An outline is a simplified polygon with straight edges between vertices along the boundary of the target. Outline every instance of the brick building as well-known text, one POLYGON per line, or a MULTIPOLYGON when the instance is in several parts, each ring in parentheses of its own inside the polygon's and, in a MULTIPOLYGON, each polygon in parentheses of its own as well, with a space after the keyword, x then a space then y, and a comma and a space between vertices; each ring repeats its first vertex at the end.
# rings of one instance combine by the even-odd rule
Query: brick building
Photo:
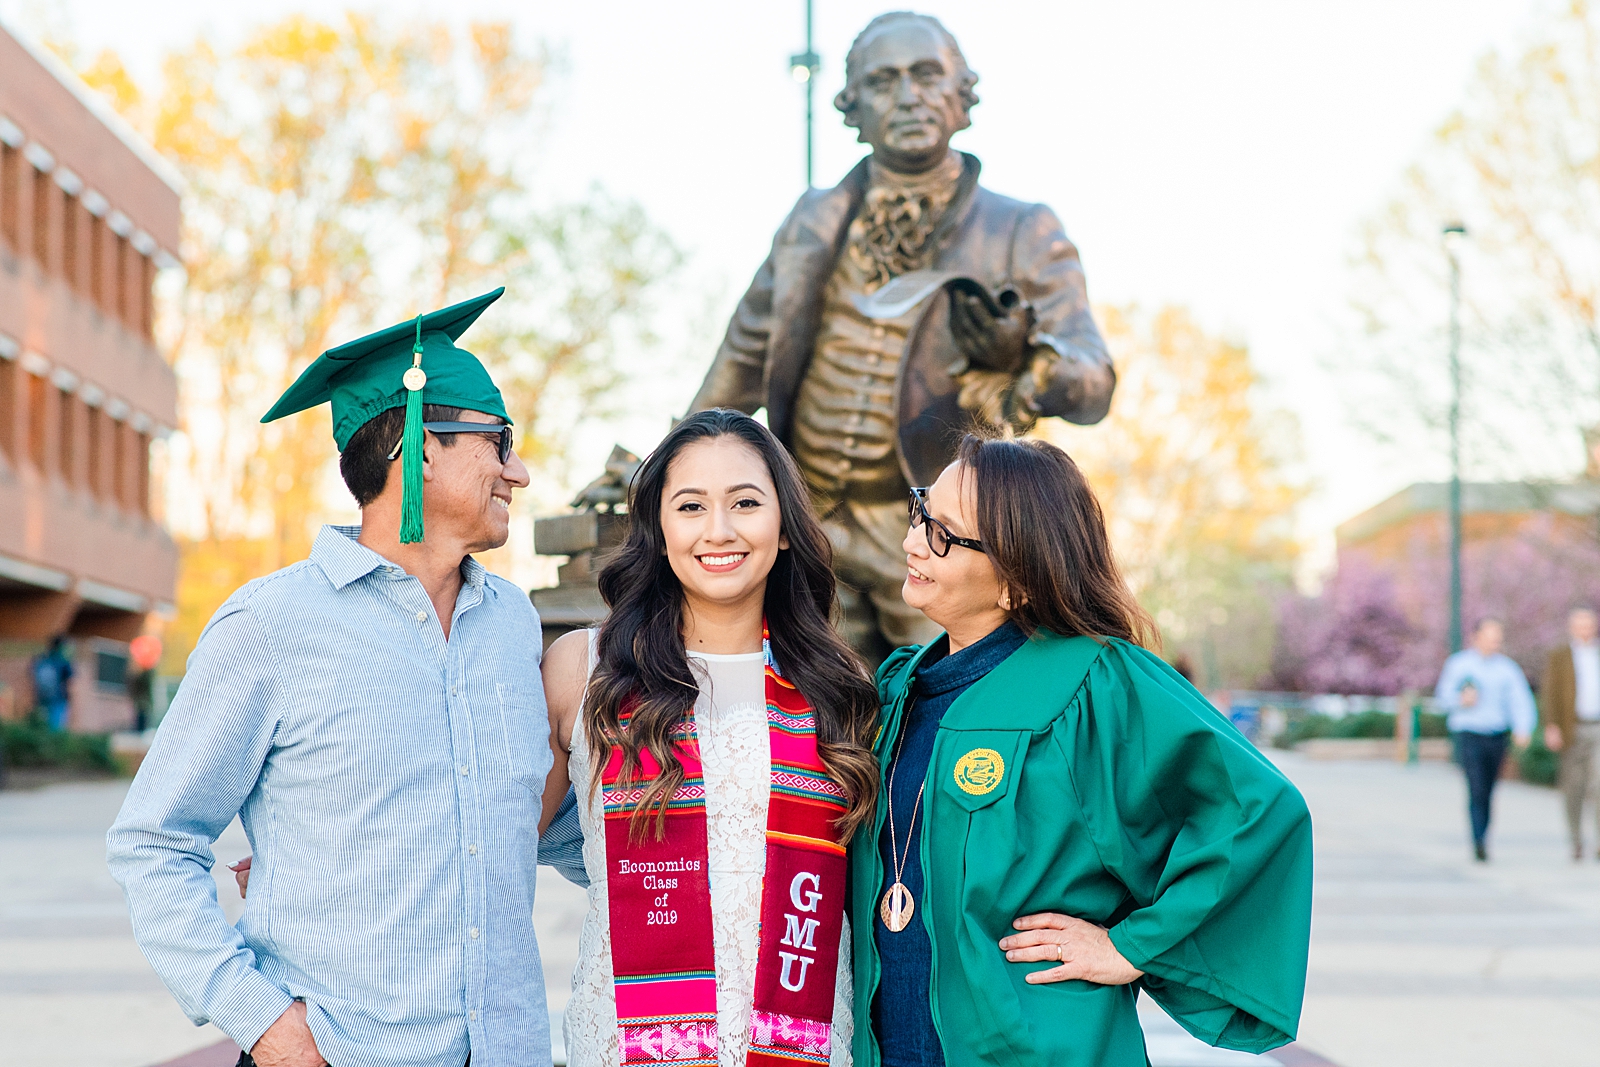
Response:
POLYGON ((70 726, 81 731, 122 728, 132 721, 132 706, 126 690, 127 642, 144 628, 149 613, 171 611, 177 550, 151 507, 151 448, 176 422, 176 377, 153 343, 152 288, 158 269, 178 262, 180 181, 173 171, 60 62, 0 27, 0 714, 23 715, 34 703, 28 663, 52 636, 68 635, 76 654, 70 726))

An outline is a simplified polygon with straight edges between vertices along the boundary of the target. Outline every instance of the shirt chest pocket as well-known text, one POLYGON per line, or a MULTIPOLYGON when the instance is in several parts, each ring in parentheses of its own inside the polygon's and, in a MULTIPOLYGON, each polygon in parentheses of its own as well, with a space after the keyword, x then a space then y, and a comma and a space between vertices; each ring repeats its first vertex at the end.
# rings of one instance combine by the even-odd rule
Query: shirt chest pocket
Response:
POLYGON ((541 791, 552 761, 548 745, 548 722, 541 696, 511 683, 496 683, 495 689, 501 719, 505 754, 510 776, 531 790, 541 791))

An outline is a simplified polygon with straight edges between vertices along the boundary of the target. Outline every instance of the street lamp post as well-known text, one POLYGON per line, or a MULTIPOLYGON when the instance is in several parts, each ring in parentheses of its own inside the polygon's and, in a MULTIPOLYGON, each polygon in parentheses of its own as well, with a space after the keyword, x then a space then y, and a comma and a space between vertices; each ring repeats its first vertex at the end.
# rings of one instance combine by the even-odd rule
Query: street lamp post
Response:
POLYGON ((790 56, 789 61, 791 73, 795 80, 803 85, 805 92, 805 168, 806 182, 808 189, 814 185, 814 94, 815 78, 820 69, 820 58, 814 50, 813 33, 813 0, 806 0, 805 6, 806 42, 805 52, 790 56))
POLYGON ((1451 477, 1449 494, 1450 550, 1450 592, 1449 653, 1463 648, 1462 605, 1462 548, 1463 532, 1460 434, 1462 383, 1460 356, 1461 327, 1460 320, 1460 264, 1457 245, 1466 235, 1466 227, 1459 221, 1451 221, 1443 227, 1442 233, 1449 266, 1450 282, 1449 363, 1451 386, 1449 420, 1451 477))

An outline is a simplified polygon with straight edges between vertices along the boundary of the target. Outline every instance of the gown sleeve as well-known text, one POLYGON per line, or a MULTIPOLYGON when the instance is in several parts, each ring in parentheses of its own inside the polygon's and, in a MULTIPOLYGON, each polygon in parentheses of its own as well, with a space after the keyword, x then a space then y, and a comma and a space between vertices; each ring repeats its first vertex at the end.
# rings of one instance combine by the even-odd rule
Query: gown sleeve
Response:
POLYGON ((1259 1053, 1295 1039, 1303 997, 1309 944, 1312 873, 1312 835, 1308 809, 1296 788, 1202 696, 1155 656, 1133 646, 1115 641, 1089 671, 1082 714, 1064 718, 1058 735, 1101 863, 1129 892, 1110 927, 1110 939, 1126 959, 1146 973, 1142 987, 1193 1035, 1212 1044, 1259 1053))

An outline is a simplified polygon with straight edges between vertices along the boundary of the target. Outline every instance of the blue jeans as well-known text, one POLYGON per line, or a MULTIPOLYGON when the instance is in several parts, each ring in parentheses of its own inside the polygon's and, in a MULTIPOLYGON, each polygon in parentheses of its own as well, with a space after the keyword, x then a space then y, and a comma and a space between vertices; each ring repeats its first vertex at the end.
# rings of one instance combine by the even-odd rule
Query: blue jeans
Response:
POLYGON ((51 730, 59 732, 67 729, 69 702, 65 699, 48 702, 46 706, 48 726, 51 730))
POLYGON ((1475 844, 1483 844, 1490 821, 1492 793, 1504 761, 1509 736, 1507 732, 1488 734, 1460 730, 1456 735, 1458 758, 1464 772, 1468 788, 1470 821, 1475 844))

